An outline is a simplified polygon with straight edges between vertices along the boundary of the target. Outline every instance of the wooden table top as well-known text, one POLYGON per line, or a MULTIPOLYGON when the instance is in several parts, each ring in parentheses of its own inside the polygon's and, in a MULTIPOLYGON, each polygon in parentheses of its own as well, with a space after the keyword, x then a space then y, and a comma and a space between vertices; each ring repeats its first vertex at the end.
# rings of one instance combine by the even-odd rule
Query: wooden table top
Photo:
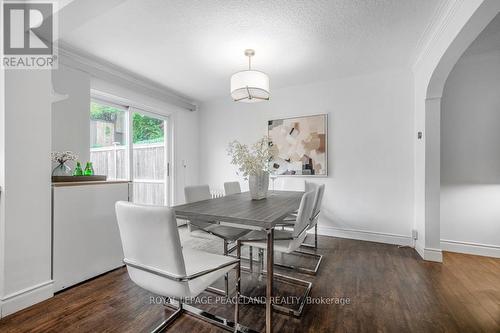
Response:
POLYGON ((229 224, 250 229, 269 229, 273 227, 291 212, 296 211, 299 207, 303 192, 297 191, 269 191, 268 197, 261 200, 252 200, 249 192, 245 192, 214 199, 200 201, 171 207, 175 210, 177 217, 211 221, 219 221, 223 224, 229 224))

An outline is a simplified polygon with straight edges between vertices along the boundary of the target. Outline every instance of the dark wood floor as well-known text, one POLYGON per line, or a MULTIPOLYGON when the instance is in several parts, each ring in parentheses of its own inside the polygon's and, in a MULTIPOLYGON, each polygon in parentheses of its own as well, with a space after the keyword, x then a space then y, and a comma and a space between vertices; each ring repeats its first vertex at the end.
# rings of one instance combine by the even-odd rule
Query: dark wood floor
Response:
MULTIPOLYGON (((279 314, 275 315, 275 332, 500 332, 500 259, 449 253, 444 253, 444 264, 423 262, 412 249, 376 243, 325 237, 320 237, 319 252, 325 255, 320 271, 315 278, 298 274, 293 275, 313 282, 312 297, 347 297, 351 300, 349 305, 307 305, 300 319, 279 314)), ((119 269, 63 292, 48 300, 0 320, 0 332, 147 332, 172 312, 160 305, 150 304, 150 294, 135 286, 129 279, 125 269, 119 269)), ((218 332, 223 331, 184 313, 170 328, 168 332, 218 332)), ((256 305, 242 307, 242 323, 257 329, 263 329, 264 308, 256 305)), ((208 308, 229 316, 233 313, 231 306, 208 305, 208 308)), ((281 293, 279 284, 276 293, 281 293)))

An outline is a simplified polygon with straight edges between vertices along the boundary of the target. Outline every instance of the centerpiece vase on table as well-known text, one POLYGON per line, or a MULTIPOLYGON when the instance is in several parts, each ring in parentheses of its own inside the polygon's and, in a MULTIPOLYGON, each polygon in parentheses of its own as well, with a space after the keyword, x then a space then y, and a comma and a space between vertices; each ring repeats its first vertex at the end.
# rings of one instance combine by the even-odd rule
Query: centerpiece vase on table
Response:
POLYGON ((269 162, 271 157, 267 137, 264 137, 250 146, 241 143, 236 140, 230 143, 227 150, 228 154, 232 158, 231 163, 234 165, 238 166, 238 169, 249 182, 249 187, 251 198, 254 200, 259 200, 264 199, 268 196, 269 182, 269 175, 270 167, 269 162))

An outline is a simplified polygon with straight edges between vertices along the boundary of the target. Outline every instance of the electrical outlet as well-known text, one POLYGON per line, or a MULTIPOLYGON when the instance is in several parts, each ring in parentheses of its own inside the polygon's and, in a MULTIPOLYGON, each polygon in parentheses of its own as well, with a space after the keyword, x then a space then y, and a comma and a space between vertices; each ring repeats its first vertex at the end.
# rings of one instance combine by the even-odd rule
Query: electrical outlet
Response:
POLYGON ((419 239, 418 238, 418 231, 414 229, 413 231, 412 229, 412 238, 415 240, 419 239))

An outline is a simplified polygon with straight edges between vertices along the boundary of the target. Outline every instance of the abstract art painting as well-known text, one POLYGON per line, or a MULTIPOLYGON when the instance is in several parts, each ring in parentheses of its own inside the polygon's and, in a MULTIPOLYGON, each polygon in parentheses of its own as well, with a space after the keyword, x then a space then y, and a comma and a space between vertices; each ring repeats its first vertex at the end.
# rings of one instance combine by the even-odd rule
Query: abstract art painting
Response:
POLYGON ((268 130, 269 144, 272 156, 271 162, 272 170, 278 175, 326 176, 328 172, 327 165, 327 114, 322 115, 318 115, 272 120, 268 121, 268 130))

